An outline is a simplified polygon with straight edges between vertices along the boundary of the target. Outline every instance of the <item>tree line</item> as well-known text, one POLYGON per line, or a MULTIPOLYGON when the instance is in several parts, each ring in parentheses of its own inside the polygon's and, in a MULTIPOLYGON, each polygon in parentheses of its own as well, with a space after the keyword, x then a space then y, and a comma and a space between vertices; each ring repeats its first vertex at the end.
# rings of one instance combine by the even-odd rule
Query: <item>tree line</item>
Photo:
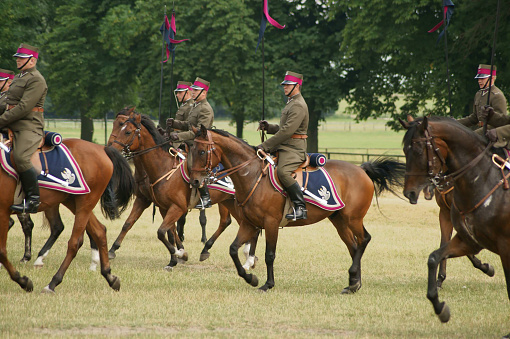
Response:
MULTIPOLYGON (((177 46, 173 77, 174 87, 177 80, 193 81, 197 75, 211 82, 209 97, 216 111, 225 111, 236 127, 236 134, 241 138, 244 124, 262 118, 262 50, 255 51, 262 12, 263 0, 199 0, 166 2, 147 0, 1 0, 0 7, 4 19, 1 23, 0 46, 1 68, 15 69, 13 54, 21 41, 41 48, 38 66, 48 83, 47 113, 62 117, 79 116, 82 123, 81 137, 92 141, 93 131, 92 118, 103 117, 106 112, 115 112, 128 105, 136 105, 138 111, 158 118, 162 43, 159 29, 163 21, 165 3, 168 18, 174 8, 176 15, 177 39, 191 39, 177 46)), ((338 108, 338 102, 344 98, 359 121, 383 115, 393 119, 409 114, 431 114, 462 116, 469 113, 477 84, 473 78, 479 63, 490 64, 496 16, 497 0, 458 0, 445 38, 436 43, 439 32, 427 33, 443 17, 442 0, 269 0, 270 15, 287 28, 280 30, 268 25, 264 36, 265 106, 266 117, 277 117, 286 101, 279 85, 287 69, 304 74, 303 93, 310 111, 309 150, 316 151, 318 147, 318 126, 338 108), (445 51, 448 52, 448 74, 445 51)), ((496 42, 495 64, 498 68, 498 87, 505 92, 510 83, 509 60, 510 48, 509 3, 502 0, 496 42)), ((164 89, 161 123, 177 110, 170 82, 171 64, 164 64, 164 89)))

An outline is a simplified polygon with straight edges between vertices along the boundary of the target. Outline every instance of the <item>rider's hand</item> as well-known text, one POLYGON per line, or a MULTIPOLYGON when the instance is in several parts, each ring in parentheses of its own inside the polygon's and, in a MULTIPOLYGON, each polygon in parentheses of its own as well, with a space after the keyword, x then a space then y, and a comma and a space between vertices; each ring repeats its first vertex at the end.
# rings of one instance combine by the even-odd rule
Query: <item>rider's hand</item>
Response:
POLYGON ((161 136, 164 136, 166 132, 164 129, 162 129, 158 124, 157 129, 161 136))
POLYGON ((171 132, 169 135, 169 138, 174 141, 177 141, 179 139, 178 135, 179 134, 175 132, 171 132))
POLYGON ((481 112, 479 113, 479 117, 480 121, 484 121, 485 122, 489 120, 494 114, 494 110, 491 106, 485 105, 487 106, 483 106, 481 112))
POLYGON ((497 142, 498 138, 497 132, 496 129, 489 129, 491 130, 487 130, 486 135, 487 139, 492 142, 497 142))
POLYGON ((172 128, 173 126, 174 120, 173 118, 169 118, 166 120, 166 124, 167 128, 172 128))
POLYGON ((261 150, 264 151, 264 146, 263 148, 262 144, 258 144, 260 145, 256 146, 256 148, 261 150))
POLYGON ((265 120, 261 120, 260 122, 259 120, 259 125, 258 130, 263 130, 267 131, 269 127, 269 123, 265 120))

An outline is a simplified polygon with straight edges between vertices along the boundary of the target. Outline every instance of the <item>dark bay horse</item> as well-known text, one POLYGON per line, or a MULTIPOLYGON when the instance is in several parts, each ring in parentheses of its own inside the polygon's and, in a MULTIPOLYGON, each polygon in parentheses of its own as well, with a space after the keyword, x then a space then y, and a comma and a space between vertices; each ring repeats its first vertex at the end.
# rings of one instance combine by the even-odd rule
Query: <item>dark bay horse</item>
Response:
POLYGON ((503 266, 507 287, 507 292, 510 298, 510 208, 510 194, 508 180, 510 174, 501 158, 505 158, 502 151, 487 145, 484 139, 450 118, 440 117, 425 118, 410 122, 400 121, 407 130, 403 140, 404 150, 406 157, 406 176, 404 194, 413 205, 417 203, 419 192, 432 181, 436 186, 442 187, 450 184, 454 185, 451 214, 451 220, 457 233, 449 242, 430 254, 428 261, 428 284, 427 297, 431 302, 436 314, 442 322, 448 322, 451 313, 445 303, 439 301, 437 285, 435 279, 438 265, 442 259, 476 254, 484 248, 499 255, 503 266))
MULTIPOLYGON (((261 229, 265 229, 266 243, 265 261, 267 268, 267 281, 259 290, 266 291, 274 286, 273 266, 280 223, 284 214, 285 198, 273 188, 267 175, 263 174, 264 162, 260 160, 255 149, 244 141, 224 131, 218 130, 208 130, 202 127, 196 135, 195 141, 189 156, 192 184, 199 185, 211 175, 210 169, 215 167, 219 162, 223 164, 234 184, 236 192, 236 209, 240 217, 240 228, 236 237, 230 248, 230 253, 238 273, 248 283, 253 286, 258 286, 258 279, 255 275, 247 274, 238 257, 238 250, 241 245, 250 239, 261 229)), ((327 211, 307 203, 308 219, 289 222, 287 226, 300 226, 312 224, 328 218, 335 227, 340 237, 347 247, 352 258, 352 265, 349 270, 349 286, 344 289, 342 293, 355 293, 361 286, 361 258, 371 237, 364 226, 363 220, 371 204, 374 193, 374 182, 378 187, 377 193, 386 190, 391 190, 390 185, 401 181, 404 174, 404 165, 386 158, 385 160, 366 163, 360 167, 343 161, 329 160, 325 166, 346 206, 342 209, 335 211, 327 211)))
MULTIPOLYGON (((145 172, 149 181, 149 193, 163 215, 163 221, 158 231, 158 238, 164 244, 171 254, 170 263, 164 268, 169 269, 177 264, 177 255, 182 255, 184 250, 179 248, 182 252, 176 252, 173 243, 165 238, 165 233, 175 229, 175 222, 186 213, 190 203, 191 189, 189 183, 184 181, 177 167, 179 163, 177 158, 170 155, 168 141, 164 140, 149 117, 130 110, 128 119, 124 121, 118 133, 113 136, 112 145, 118 149, 131 154, 141 166, 140 170, 145 172)), ((216 190, 210 190, 212 204, 218 203, 220 214, 220 225, 214 235, 207 241, 199 259, 204 260, 209 257, 209 250, 217 238, 231 222, 231 218, 228 207, 233 208, 234 201, 232 195, 216 190)), ((250 250, 250 256, 254 257, 255 244, 250 250)), ((255 237, 254 242, 258 239, 255 237)))
MULTIPOLYGON (((434 197, 439 208, 439 220, 441 236, 440 241, 440 246, 442 246, 451 240, 454 227, 451 221, 450 215, 451 205, 453 201, 453 186, 440 191, 440 190, 435 187, 431 184, 426 187, 423 191, 425 199, 430 200, 434 197)), ((474 255, 467 255, 467 257, 475 268, 480 270, 492 278, 495 273, 493 266, 488 263, 483 263, 474 255)), ((447 260, 443 259, 440 263, 437 278, 437 285, 440 289, 446 277, 446 264, 447 260)))
MULTIPOLYGON (((102 211, 108 218, 113 219, 118 217, 128 204, 134 188, 134 180, 129 166, 127 162, 118 151, 78 139, 66 139, 62 142, 72 153, 80 167, 91 192, 83 195, 75 195, 53 190, 40 188, 41 202, 38 211, 54 210, 56 206, 63 204, 75 214, 75 219, 72 234, 68 244, 67 254, 59 269, 50 282, 43 290, 43 292, 54 292, 55 287, 60 284, 66 271, 82 244, 85 230, 87 230, 98 245, 101 265, 101 273, 114 290, 120 290, 120 279, 111 273, 108 257, 105 226, 100 223, 92 212, 98 201, 101 200, 102 211)), ((1 168, 0 173, 0 186, 4 192, 0 197, 0 262, 7 270, 11 278, 27 291, 33 291, 33 283, 29 278, 20 274, 8 260, 6 246, 9 225, 10 207, 13 203, 16 181, 1 168)), ((50 219, 50 223, 54 222, 50 219)))

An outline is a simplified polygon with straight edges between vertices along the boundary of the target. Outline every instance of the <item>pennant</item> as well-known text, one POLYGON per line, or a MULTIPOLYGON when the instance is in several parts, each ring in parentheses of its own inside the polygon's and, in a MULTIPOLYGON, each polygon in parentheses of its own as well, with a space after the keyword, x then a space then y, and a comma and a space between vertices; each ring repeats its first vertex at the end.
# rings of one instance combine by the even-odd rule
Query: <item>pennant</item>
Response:
POLYGON ((430 30, 429 29, 428 33, 432 33, 439 29, 444 23, 444 22, 446 18, 446 23, 445 27, 441 33, 440 33, 436 42, 436 44, 439 42, 445 33, 446 29, 450 23, 450 20, 453 14, 454 6, 453 2, 450 0, 443 0, 443 20, 442 20, 435 26, 430 30))
POLYGON ((175 40, 176 31, 175 18, 175 12, 172 12, 171 20, 169 23, 168 17, 165 15, 164 21, 160 28, 160 31, 163 36, 164 40, 166 43, 166 57, 167 59, 163 61, 163 64, 167 62, 171 52, 172 54, 172 63, 175 59, 175 52, 176 46, 173 45, 186 41, 189 41, 189 39, 175 40))
POLYGON ((268 10, 268 0, 263 0, 263 12, 259 33, 258 41, 256 49, 256 52, 262 39, 268 22, 273 26, 279 29, 284 29, 286 25, 281 25, 270 16, 268 10))

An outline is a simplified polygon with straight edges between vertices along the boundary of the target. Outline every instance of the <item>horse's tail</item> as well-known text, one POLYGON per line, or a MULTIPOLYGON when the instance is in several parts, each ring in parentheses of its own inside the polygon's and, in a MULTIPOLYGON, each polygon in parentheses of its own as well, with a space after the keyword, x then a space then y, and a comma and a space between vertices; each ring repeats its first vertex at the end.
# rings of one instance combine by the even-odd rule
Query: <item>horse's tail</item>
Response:
POLYGON ((398 196, 398 194, 394 191, 394 187, 402 188, 404 186, 405 170, 405 164, 398 162, 398 161, 388 157, 379 157, 377 159, 363 163, 361 167, 367 174, 374 183, 376 196, 378 196, 384 191, 388 191, 398 196))
POLYGON ((112 162, 114 169, 113 174, 101 198, 101 208, 104 216, 112 220, 118 218, 127 207, 135 188, 135 181, 130 167, 126 159, 117 150, 112 147, 105 147, 104 150, 112 162))

